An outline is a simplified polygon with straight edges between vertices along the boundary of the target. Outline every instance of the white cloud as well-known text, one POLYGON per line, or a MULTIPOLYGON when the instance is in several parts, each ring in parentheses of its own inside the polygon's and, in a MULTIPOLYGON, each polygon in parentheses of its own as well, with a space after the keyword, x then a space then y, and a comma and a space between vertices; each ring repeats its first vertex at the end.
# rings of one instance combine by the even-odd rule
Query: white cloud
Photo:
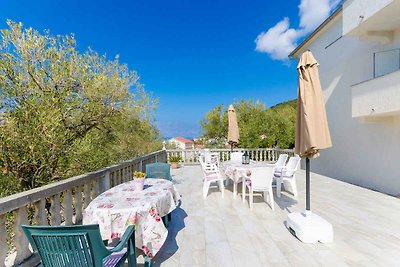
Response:
POLYGON ((299 7, 300 24, 298 28, 290 28, 289 18, 286 17, 268 30, 259 34, 255 41, 256 43, 256 51, 263 52, 269 54, 272 59, 279 60, 286 60, 289 53, 297 46, 297 42, 299 39, 312 31, 322 23, 329 15, 332 9, 336 7, 341 0, 301 0, 299 7))
POLYGON ((305 33, 309 33, 319 26, 329 15, 331 10, 338 4, 339 0, 302 0, 299 6, 300 26, 305 33))
POLYGON ((298 38, 298 32, 294 29, 289 28, 290 25, 288 17, 277 23, 274 27, 270 28, 267 32, 263 32, 259 34, 256 40, 256 50, 262 52, 269 53, 272 59, 280 60, 286 58, 289 53, 295 48, 295 44, 298 38))

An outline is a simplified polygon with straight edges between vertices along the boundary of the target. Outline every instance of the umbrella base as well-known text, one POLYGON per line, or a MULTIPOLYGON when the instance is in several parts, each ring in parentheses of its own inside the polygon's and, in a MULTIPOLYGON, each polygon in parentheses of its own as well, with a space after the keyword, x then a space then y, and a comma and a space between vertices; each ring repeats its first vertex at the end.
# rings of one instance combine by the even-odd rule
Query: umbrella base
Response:
POLYGON ((287 226, 290 232, 296 236, 299 240, 305 243, 317 243, 318 241, 322 243, 328 243, 333 241, 333 228, 331 224, 319 216, 310 212, 312 211, 306 211, 303 213, 292 213, 288 215, 287 226))

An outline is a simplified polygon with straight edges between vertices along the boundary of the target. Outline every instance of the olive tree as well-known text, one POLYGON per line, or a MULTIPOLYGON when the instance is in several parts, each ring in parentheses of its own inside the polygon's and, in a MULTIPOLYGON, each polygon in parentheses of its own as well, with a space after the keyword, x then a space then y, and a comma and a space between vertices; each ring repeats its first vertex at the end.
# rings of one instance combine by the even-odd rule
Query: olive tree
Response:
POLYGON ((82 53, 78 51, 74 35, 53 36, 48 32, 42 34, 31 28, 24 28, 22 24, 8 21, 9 28, 1 31, 0 56, 0 103, 1 107, 0 146, 0 166, 2 170, 2 178, 7 177, 16 181, 19 189, 33 188, 64 177, 70 174, 80 172, 124 158, 129 154, 133 155, 148 149, 143 147, 159 139, 157 130, 152 124, 152 116, 156 102, 147 95, 138 81, 137 73, 129 70, 127 66, 119 63, 118 58, 110 60, 90 49, 82 53), (133 152, 126 147, 141 147, 133 152), (116 154, 111 155, 109 150, 116 154))

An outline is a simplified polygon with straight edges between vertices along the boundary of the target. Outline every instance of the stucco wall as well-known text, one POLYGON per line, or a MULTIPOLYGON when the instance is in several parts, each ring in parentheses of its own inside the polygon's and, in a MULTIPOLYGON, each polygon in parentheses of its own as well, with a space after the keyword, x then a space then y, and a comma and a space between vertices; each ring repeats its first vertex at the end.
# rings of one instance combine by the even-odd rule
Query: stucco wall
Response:
POLYGON ((397 160, 400 152, 400 120, 391 123, 366 123, 352 117, 352 102, 351 85, 373 78, 373 53, 400 46, 400 37, 397 31, 395 38, 395 42, 384 46, 377 43, 363 42, 356 37, 343 36, 335 42, 331 43, 342 35, 342 19, 341 14, 329 29, 321 34, 305 49, 310 48, 320 65, 319 69, 321 82, 325 97, 328 120, 333 144, 332 148, 321 151, 321 157, 311 161, 311 170, 315 172, 358 185, 394 195, 400 195, 400 165, 397 160))

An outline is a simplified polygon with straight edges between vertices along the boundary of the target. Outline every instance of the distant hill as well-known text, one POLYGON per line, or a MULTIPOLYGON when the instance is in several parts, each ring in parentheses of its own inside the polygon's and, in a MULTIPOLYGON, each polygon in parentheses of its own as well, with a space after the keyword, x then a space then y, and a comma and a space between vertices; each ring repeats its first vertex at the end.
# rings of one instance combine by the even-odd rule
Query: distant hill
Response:
POLYGON ((294 100, 291 100, 284 102, 278 104, 271 107, 269 108, 278 110, 280 109, 284 107, 285 107, 289 106, 294 108, 295 110, 297 107, 297 99, 292 99, 294 100))

